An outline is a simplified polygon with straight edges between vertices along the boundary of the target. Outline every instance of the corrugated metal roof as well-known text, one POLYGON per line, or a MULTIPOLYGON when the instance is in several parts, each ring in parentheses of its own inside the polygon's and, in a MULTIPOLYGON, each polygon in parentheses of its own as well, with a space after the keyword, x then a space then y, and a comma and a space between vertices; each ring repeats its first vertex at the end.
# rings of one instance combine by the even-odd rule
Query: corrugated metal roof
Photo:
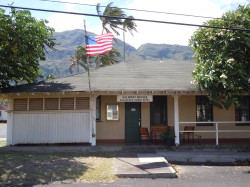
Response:
MULTIPOLYGON (((189 82, 193 80, 192 76, 192 72, 194 68, 194 63, 186 63, 152 62, 140 62, 136 63, 122 63, 106 67, 91 71, 90 74, 91 90, 94 91, 149 91, 154 90, 161 91, 196 91, 196 87, 189 82)), ((87 73, 83 73, 78 75, 40 82, 35 84, 30 84, 22 85, 2 90, 4 93, 27 92, 59 92, 66 91, 64 92, 75 91, 89 91, 89 86, 87 73)))

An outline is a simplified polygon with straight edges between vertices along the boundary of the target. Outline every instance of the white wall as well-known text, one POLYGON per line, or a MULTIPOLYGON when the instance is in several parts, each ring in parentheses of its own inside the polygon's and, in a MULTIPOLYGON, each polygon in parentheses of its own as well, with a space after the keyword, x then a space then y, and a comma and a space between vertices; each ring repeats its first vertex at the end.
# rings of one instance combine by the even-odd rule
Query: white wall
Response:
POLYGON ((0 120, 7 120, 7 112, 4 110, 0 110, 1 111, 0 120))
POLYGON ((91 138, 89 134, 90 130, 90 116, 89 112, 80 112, 69 111, 65 112, 59 111, 61 112, 17 112, 13 113, 13 119, 12 128, 10 128, 12 136, 12 140, 8 140, 9 143, 14 144, 25 144, 48 143, 91 143, 91 138))

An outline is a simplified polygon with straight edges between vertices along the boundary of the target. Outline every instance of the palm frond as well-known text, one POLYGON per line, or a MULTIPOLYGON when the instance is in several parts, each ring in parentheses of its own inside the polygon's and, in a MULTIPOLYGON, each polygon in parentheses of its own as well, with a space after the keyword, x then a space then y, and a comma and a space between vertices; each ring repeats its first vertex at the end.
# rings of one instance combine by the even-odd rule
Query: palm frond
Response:
POLYGON ((132 35, 133 35, 133 31, 136 31, 137 32, 136 26, 137 27, 136 23, 133 21, 134 17, 133 16, 129 16, 124 20, 123 24, 123 28, 125 32, 126 31, 128 30, 131 34, 132 35))
MULTIPOLYGON (((108 4, 105 9, 103 13, 103 15, 108 15, 108 13, 106 13, 111 11, 113 2, 112 2, 108 4)), ((99 4, 100 4, 100 3, 99 2, 99 4)))
POLYGON ((108 4, 103 12, 104 13, 101 13, 100 6, 100 4, 97 4, 96 8, 97 10, 97 12, 102 22, 102 26, 104 31, 110 32, 110 28, 116 35, 120 35, 117 29, 122 30, 123 20, 126 16, 126 15, 123 10, 115 6, 111 6, 114 4, 112 2, 108 4), (106 17, 101 17, 104 16, 106 17))
POLYGON ((110 65, 111 64, 115 64, 119 62, 120 62, 120 58, 121 56, 117 49, 113 48, 111 51, 105 54, 101 55, 100 59, 102 63, 102 66, 110 65))
MULTIPOLYGON (((100 4, 99 2, 96 6, 96 10, 98 15, 101 16, 102 14, 101 10, 100 9, 100 4)), ((100 18, 101 20, 101 17, 100 18)))

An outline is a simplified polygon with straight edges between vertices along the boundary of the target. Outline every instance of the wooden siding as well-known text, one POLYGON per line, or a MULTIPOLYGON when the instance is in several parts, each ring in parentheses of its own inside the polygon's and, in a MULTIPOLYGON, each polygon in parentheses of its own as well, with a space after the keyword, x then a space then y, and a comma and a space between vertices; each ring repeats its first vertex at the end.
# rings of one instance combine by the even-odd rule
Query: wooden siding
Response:
POLYGON ((69 112, 52 112, 48 113, 32 112, 26 113, 28 112, 22 112, 14 113, 13 126, 12 130, 13 134, 12 144, 25 144, 48 143, 90 143, 90 116, 89 112, 73 112, 67 111, 69 112))

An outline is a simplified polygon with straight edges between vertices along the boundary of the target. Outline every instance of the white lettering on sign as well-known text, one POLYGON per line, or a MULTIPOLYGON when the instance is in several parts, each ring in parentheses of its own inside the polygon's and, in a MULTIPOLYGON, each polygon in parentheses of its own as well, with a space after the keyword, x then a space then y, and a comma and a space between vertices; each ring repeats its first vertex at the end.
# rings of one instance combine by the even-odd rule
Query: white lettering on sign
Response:
POLYGON ((153 99, 152 95, 120 95, 118 96, 117 97, 117 102, 152 102, 153 100, 153 99))

